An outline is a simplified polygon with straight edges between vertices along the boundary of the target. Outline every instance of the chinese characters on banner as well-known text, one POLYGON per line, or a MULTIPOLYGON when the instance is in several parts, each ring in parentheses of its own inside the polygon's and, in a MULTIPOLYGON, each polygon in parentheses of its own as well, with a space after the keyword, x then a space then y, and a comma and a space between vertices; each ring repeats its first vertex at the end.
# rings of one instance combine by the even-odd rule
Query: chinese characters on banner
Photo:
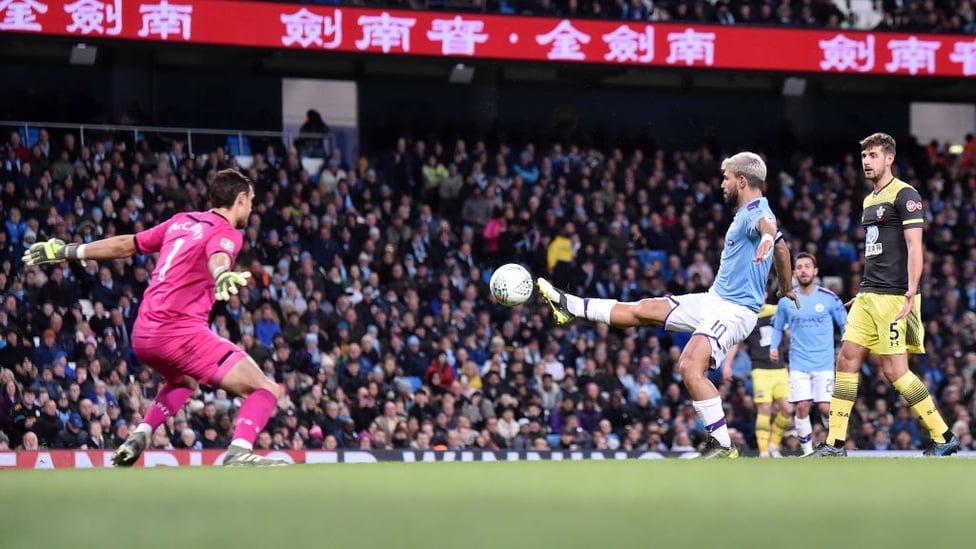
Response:
POLYGON ((961 77, 976 76, 976 40, 965 36, 896 34, 850 31, 814 30, 606 21, 370 9, 223 0, 0 0, 0 31, 112 39, 145 40, 252 47, 339 51, 358 53, 462 57, 502 60, 665 66, 687 68, 961 77))

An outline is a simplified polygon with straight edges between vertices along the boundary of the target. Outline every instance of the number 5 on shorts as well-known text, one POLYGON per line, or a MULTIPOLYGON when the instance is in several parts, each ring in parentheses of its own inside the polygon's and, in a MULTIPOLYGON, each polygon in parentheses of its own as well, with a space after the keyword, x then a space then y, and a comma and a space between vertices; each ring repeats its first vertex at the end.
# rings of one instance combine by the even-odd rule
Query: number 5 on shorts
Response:
POLYGON ((889 326, 890 346, 896 346, 900 337, 900 333, 898 329, 898 325, 897 322, 892 322, 889 326))

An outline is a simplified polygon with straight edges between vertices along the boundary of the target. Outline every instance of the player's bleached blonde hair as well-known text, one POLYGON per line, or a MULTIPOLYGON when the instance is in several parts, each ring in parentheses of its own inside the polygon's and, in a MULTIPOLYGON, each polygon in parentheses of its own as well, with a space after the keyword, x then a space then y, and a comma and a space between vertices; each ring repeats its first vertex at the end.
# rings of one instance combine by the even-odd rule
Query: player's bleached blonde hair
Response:
POLYGON ((723 171, 727 169, 736 177, 742 176, 746 178, 750 187, 762 189, 767 175, 767 170, 764 160, 758 155, 751 152, 740 152, 724 160, 720 166, 723 171))

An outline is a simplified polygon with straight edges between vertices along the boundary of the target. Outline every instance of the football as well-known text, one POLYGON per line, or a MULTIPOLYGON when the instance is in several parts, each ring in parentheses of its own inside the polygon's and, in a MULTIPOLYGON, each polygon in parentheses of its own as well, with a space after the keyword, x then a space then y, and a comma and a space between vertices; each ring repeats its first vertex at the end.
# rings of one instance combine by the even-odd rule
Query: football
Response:
POLYGON ((493 272, 489 282, 490 291, 497 302, 503 305, 511 307, 525 303, 531 296, 533 292, 533 282, 531 273, 521 265, 513 263, 509 263, 501 266, 493 272))

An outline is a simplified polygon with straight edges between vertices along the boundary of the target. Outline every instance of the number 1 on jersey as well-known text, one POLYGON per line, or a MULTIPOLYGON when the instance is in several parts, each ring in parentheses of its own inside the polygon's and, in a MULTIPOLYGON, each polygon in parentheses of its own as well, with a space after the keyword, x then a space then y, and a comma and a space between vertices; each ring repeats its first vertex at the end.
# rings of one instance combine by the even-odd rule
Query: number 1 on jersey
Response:
POLYGON ((173 263, 175 257, 179 252, 185 242, 185 238, 181 237, 175 240, 171 251, 166 258, 163 265, 158 274, 158 279, 160 282, 165 280, 166 273, 173 263))

